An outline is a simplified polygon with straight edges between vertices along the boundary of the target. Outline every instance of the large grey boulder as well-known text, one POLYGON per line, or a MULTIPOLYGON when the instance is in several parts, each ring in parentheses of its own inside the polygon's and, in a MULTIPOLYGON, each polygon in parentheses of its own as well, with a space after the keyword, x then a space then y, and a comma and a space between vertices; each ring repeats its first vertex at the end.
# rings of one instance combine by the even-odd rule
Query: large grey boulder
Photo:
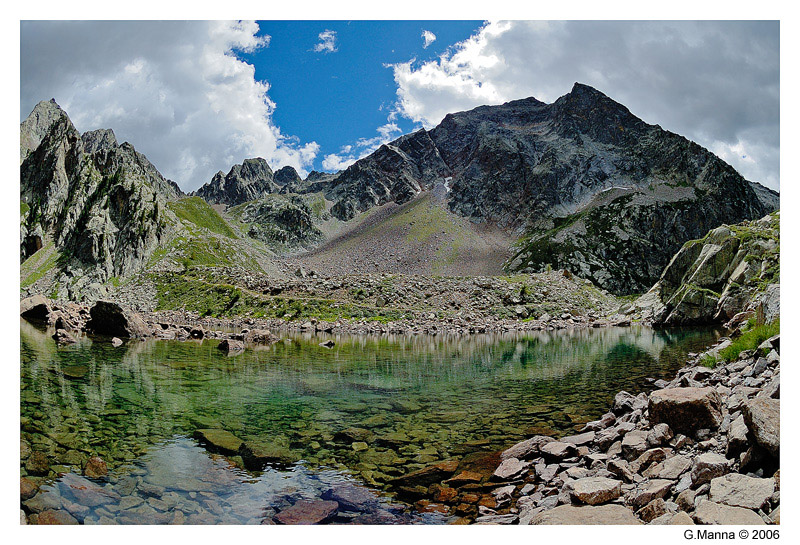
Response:
POLYGON ((609 502, 621 496, 622 488, 622 482, 617 480, 601 477, 585 477, 587 478, 578 479, 571 483, 571 494, 574 499, 582 503, 592 505, 596 505, 609 502))
POLYGON ((20 301, 20 316, 28 320, 43 321, 47 321, 52 311, 52 308, 50 300, 40 294, 35 294, 20 301))
POLYGON ((712 452, 695 457, 692 463, 691 477, 692 485, 695 488, 729 472, 732 461, 719 454, 712 452))
POLYGON ((693 435, 698 429, 717 429, 722 421, 721 402, 718 394, 714 388, 710 387, 698 388, 691 387, 687 388, 672 388, 657 390, 650 394, 648 411, 651 424, 666 423, 675 432, 687 435, 693 435))
POLYGON ((758 397, 747 402, 744 407, 743 414, 748 429, 757 443, 775 457, 779 456, 780 452, 780 400, 776 399, 758 397))

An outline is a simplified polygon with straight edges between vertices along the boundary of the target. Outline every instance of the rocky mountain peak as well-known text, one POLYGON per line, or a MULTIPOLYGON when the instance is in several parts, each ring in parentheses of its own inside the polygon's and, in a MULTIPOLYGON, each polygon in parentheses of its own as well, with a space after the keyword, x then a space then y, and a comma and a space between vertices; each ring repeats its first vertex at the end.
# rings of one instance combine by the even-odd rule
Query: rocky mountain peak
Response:
POLYGON ((62 121, 71 128, 72 124, 67 115, 56 102, 54 98, 47 101, 39 101, 25 120, 20 124, 20 164, 34 150, 39 146, 45 136, 50 130, 53 125, 59 121, 62 121))
POLYGON ((275 172, 273 181, 279 186, 283 187, 291 183, 298 183, 303 181, 295 169, 291 166, 285 166, 275 172))
POLYGON ((84 152, 90 154, 102 151, 108 151, 117 147, 118 145, 116 137, 112 129, 99 129, 85 132, 81 137, 84 147, 84 152))
POLYGON ((242 164, 234 165, 226 175, 221 171, 216 174, 209 183, 205 184, 192 194, 200 197, 213 204, 224 204, 228 206, 233 206, 262 197, 270 193, 277 193, 280 188, 274 182, 274 174, 266 160, 262 158, 244 159, 242 164))

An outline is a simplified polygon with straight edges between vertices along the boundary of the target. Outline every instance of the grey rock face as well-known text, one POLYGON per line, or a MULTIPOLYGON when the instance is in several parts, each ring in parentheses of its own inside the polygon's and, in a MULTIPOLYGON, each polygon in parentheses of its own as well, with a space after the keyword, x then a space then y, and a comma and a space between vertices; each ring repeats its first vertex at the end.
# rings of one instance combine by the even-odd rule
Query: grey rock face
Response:
POLYGON ((247 159, 241 164, 234 165, 226 175, 221 170, 210 181, 192 194, 201 197, 211 204, 223 204, 229 206, 233 206, 262 197, 270 193, 276 193, 281 189, 274 181, 274 175, 266 160, 259 158, 247 159))
POLYGON ((241 221, 249 225, 248 230, 249 237, 261 240, 270 244, 275 243, 289 247, 309 245, 322 240, 323 235, 314 222, 314 214, 311 208, 302 196, 292 195, 269 195, 236 208, 232 212, 234 216, 238 216, 241 221))
POLYGON ((30 207, 21 224, 20 256, 23 261, 51 240, 61 257, 58 262, 62 283, 68 287, 70 297, 77 297, 83 288, 93 283, 101 283, 113 276, 123 276, 140 269, 155 248, 169 236, 174 217, 166 208, 166 202, 182 194, 174 183, 165 179, 146 158, 127 143, 118 145, 112 131, 100 130, 80 135, 65 112, 52 101, 39 103, 20 126, 21 182, 21 200, 30 207))
POLYGON ((744 222, 737 225, 723 225, 708 232, 703 238, 686 242, 671 260, 652 289, 633 304, 645 318, 656 324, 687 324, 734 320, 742 309, 747 309, 752 317, 759 308, 766 322, 774 321, 780 313, 780 272, 779 262, 780 234, 780 218, 777 212, 755 221, 744 222))
POLYGON ((450 175, 450 169, 442 159, 428 132, 423 129, 382 146, 371 155, 356 162, 341 173, 330 183, 331 187, 328 192, 329 198, 337 201, 331 209, 331 214, 341 220, 350 220, 359 212, 393 201, 399 204, 406 202, 423 190, 432 188, 435 182, 450 175))

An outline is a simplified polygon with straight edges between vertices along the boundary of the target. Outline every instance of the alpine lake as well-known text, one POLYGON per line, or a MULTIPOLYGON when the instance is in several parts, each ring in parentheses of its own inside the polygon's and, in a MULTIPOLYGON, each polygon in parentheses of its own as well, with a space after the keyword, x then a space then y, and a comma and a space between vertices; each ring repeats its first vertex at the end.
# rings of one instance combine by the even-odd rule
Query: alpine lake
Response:
POLYGON ((654 329, 639 327, 560 330, 501 335, 439 336, 341 336, 291 333, 275 344, 229 356, 217 349, 217 341, 129 341, 116 348, 110 342, 81 337, 76 344, 58 347, 48 331, 21 320, 21 474, 39 487, 39 493, 23 504, 29 512, 64 509, 83 524, 272 524, 280 512, 303 500, 315 501, 344 486, 356 500, 343 503, 330 523, 444 524, 455 520, 445 509, 422 509, 398 496, 391 480, 434 463, 497 452, 535 434, 568 436, 609 410, 617 391, 637 392, 653 390, 653 379, 671 379, 690 353, 701 351, 720 335, 712 329, 654 329), (199 430, 220 430, 268 450, 275 462, 253 469, 235 452, 222 452, 205 442, 199 430), (83 477, 87 460, 98 455, 107 465, 107 475, 83 477), (335 344, 330 349, 319 344, 330 338, 335 344))

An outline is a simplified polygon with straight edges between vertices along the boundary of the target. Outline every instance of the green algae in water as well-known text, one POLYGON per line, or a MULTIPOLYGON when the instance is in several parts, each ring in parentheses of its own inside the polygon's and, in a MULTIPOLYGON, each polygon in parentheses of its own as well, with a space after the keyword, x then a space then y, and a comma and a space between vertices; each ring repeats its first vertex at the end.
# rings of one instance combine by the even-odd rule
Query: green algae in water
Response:
POLYGON ((45 332, 21 321, 23 440, 49 456, 51 464, 61 464, 81 472, 74 462, 99 453, 107 462, 113 475, 124 474, 138 457, 154 455, 177 439, 196 445, 190 437, 197 428, 222 428, 244 440, 278 446, 302 461, 303 471, 334 471, 384 490, 389 479, 439 460, 502 449, 537 432, 565 436, 607 411, 617 391, 639 392, 650 388, 647 378, 671 378, 689 351, 698 352, 718 336, 714 331, 690 329, 658 331, 640 327, 559 331, 508 335, 478 335, 465 337, 395 336, 330 336, 296 335, 269 347, 228 358, 216 349, 216 341, 194 342, 156 341, 132 342, 118 348, 84 339, 68 348, 58 348, 45 332), (340 433, 350 427, 368 431, 353 442, 340 433), (318 345, 327 337, 337 342, 331 350, 318 345))

